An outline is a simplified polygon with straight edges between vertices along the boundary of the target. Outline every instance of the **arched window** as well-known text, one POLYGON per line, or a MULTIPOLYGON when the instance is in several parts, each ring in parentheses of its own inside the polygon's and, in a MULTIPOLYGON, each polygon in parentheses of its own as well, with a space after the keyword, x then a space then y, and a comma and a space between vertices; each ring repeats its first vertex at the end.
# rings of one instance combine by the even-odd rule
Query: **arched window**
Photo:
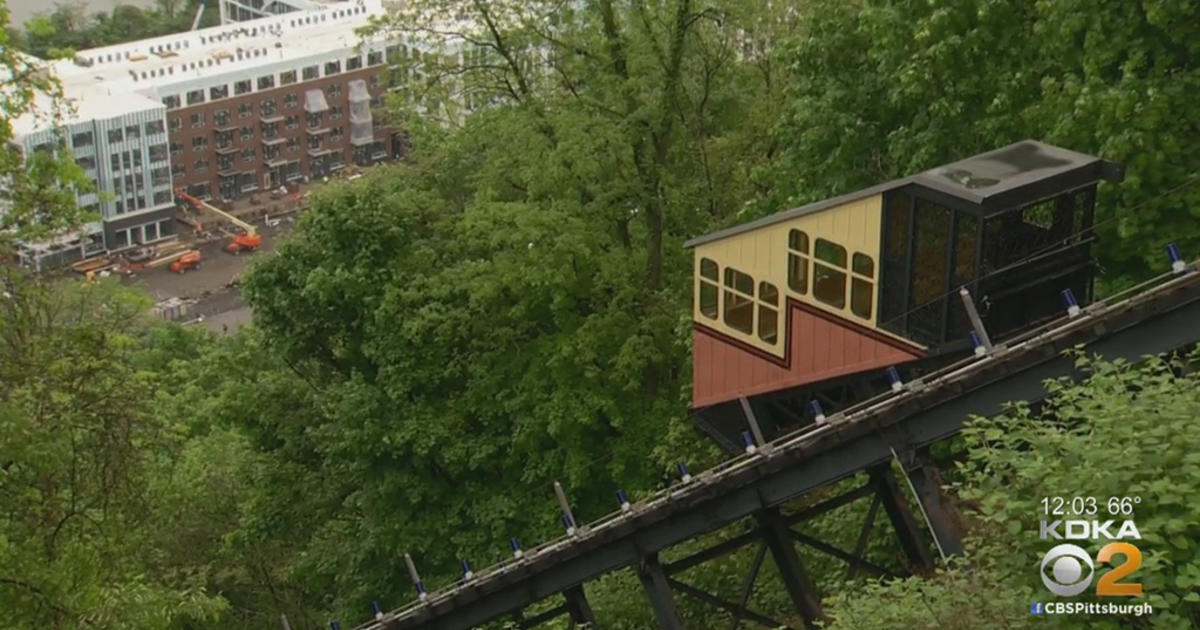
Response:
POLYGON ((725 289, 724 296, 724 320, 726 325, 740 332, 750 335, 754 333, 754 281, 749 275, 726 266, 724 280, 725 289))
POLYGON ((809 242, 808 235, 801 230, 793 229, 789 233, 788 274, 788 285, 791 290, 800 294, 806 294, 808 290, 809 248, 809 242))
POLYGON ((779 318, 779 294, 777 289, 774 285, 767 282, 759 282, 758 335, 761 340, 772 345, 778 342, 779 318))
POLYGON ((699 297, 699 309, 702 315, 711 319, 717 319, 718 309, 719 281, 718 266, 712 259, 702 258, 700 262, 699 297))
POLYGON ((839 309, 845 308, 846 297, 847 265, 847 253, 845 247, 818 237, 815 242, 813 257, 813 294, 816 299, 824 303, 839 309))
POLYGON ((872 315, 874 288, 874 262, 872 258, 860 252, 856 252, 853 256, 852 262, 851 291, 851 312, 857 316, 866 319, 870 319, 872 315))

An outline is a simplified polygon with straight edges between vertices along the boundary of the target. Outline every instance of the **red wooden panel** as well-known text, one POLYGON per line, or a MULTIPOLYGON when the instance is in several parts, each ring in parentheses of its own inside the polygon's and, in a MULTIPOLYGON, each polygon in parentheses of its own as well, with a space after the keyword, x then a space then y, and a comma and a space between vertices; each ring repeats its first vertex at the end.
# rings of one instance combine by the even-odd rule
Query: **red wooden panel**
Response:
POLYGON ((787 350, 782 360, 704 326, 696 325, 694 335, 693 407, 702 407, 733 399, 741 395, 754 395, 860 372, 880 369, 919 358, 920 351, 865 327, 857 325, 810 306, 788 299, 787 350))

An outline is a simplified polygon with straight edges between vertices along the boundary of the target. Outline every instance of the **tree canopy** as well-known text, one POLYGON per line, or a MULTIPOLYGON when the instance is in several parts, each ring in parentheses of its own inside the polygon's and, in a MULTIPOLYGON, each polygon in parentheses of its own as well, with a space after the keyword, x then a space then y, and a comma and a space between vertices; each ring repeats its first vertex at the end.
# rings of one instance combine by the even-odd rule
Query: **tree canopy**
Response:
MULTIPOLYGON (((412 150, 404 162, 319 191, 277 252, 258 260, 244 282, 256 325, 230 340, 147 318, 145 297, 111 283, 83 284, 5 267, 0 322, 0 605, 16 628, 263 628, 286 612, 296 629, 362 618, 373 599, 391 607, 413 591, 400 556, 412 552, 430 588, 454 580, 460 557, 479 568, 506 556, 509 536, 528 546, 561 532, 551 484, 561 480, 580 521, 609 512, 618 487, 635 497, 661 486, 677 459, 701 469, 720 457, 688 424, 691 262, 681 243, 700 234, 1030 137, 1125 163, 1127 182, 1103 188, 1100 254, 1108 287, 1120 286, 1162 267, 1161 244, 1174 239, 1190 256, 1200 251, 1195 170, 1196 5, 1162 0, 1079 2, 820 0, 795 3, 688 0, 553 2, 425 0, 408 4, 369 28, 470 45, 462 60, 427 54, 398 61, 386 115, 409 133, 412 150)), ((1085 477, 1093 494, 1140 494, 1146 537, 1145 585, 1157 608, 1154 628, 1196 623, 1195 447, 1186 423, 1196 412, 1196 377, 1160 360, 1138 368, 1081 360, 1094 376, 1080 385, 1055 384, 1053 402, 1035 412, 1021 404, 966 431, 954 489, 977 534, 966 562, 931 578, 881 582, 845 578, 843 565, 805 558, 828 596, 833 627, 977 627, 980 618, 1026 625, 1037 590, 1033 515, 1041 490, 1085 477), (1009 554, 1011 539, 1030 543, 1009 554)), ((29 155, 6 151, 0 160, 10 241, 80 224, 63 152, 29 155)), ((607 628, 635 630, 651 622, 636 580, 619 573, 588 587, 607 628)), ((3 91, 2 145, 37 91, 53 97, 57 89, 0 38, 0 55, 18 88, 3 91)), ((64 8, 38 50, 86 46, 153 29, 134 15, 100 36, 64 8)), ((736 588, 754 553, 747 549, 687 577, 707 587, 736 588)), ((849 547, 863 513, 851 505, 813 524, 821 535, 849 547)), ((789 602, 775 580, 765 579, 750 601, 766 613, 785 614, 789 602)), ((685 605, 684 615, 699 628, 720 621, 708 607, 685 605)), ((893 542, 880 538, 869 547, 876 558, 901 555, 893 542)))

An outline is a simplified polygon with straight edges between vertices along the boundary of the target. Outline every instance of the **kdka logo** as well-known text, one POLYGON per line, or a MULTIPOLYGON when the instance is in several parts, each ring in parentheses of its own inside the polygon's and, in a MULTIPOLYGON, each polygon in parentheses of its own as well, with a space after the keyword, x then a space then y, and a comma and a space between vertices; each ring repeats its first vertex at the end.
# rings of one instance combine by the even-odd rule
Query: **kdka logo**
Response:
MULTIPOLYGON (((1138 547, 1128 542, 1110 542, 1101 547, 1093 560, 1090 553, 1076 544, 1066 543, 1055 545, 1043 557, 1039 570, 1044 586, 1054 594, 1065 597, 1075 596, 1088 589, 1093 581, 1097 564, 1113 564, 1113 568, 1101 576, 1096 585, 1096 594, 1101 597, 1142 596, 1142 584, 1122 581, 1141 567, 1142 555, 1138 547), (1123 556, 1124 560, 1118 564, 1114 562, 1116 556, 1123 556)), ((1128 519, 1115 528, 1113 521, 1056 520, 1040 522, 1040 539, 1048 540, 1142 539, 1135 523, 1128 519)), ((1033 614, 1042 614, 1040 603, 1030 607, 1033 614)))

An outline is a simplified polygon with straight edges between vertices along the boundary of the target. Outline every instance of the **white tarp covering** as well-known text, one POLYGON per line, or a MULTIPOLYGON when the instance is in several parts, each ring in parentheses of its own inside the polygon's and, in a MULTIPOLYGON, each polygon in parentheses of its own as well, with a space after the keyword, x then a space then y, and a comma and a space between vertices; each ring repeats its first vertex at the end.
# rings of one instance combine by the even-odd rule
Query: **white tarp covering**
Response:
POLYGON ((305 103, 304 108, 306 112, 311 113, 323 112, 329 109, 323 90, 319 89, 311 89, 306 91, 305 96, 305 103))
POLYGON ((365 80, 359 79, 348 82, 349 96, 350 141, 353 146, 359 146, 369 144, 373 141, 374 130, 370 102, 371 98, 365 80))

